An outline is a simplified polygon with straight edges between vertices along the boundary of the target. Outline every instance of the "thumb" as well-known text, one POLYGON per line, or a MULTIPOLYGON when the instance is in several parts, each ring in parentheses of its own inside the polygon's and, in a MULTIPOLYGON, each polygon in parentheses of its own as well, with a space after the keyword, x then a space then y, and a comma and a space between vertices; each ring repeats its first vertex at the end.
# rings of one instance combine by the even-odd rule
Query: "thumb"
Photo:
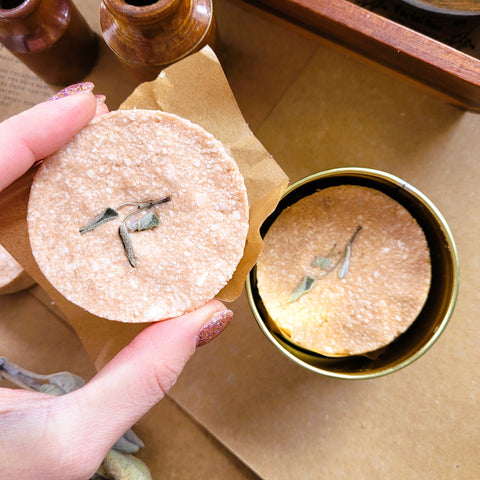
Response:
POLYGON ((183 316, 149 325, 84 387, 64 397, 75 403, 74 408, 69 409, 71 415, 75 412, 74 431, 88 440, 89 444, 105 449, 105 453, 118 439, 152 407, 159 401, 174 384, 185 365, 193 354, 196 347, 208 342, 221 332, 227 326, 233 315, 221 302, 214 300, 199 309, 183 316))

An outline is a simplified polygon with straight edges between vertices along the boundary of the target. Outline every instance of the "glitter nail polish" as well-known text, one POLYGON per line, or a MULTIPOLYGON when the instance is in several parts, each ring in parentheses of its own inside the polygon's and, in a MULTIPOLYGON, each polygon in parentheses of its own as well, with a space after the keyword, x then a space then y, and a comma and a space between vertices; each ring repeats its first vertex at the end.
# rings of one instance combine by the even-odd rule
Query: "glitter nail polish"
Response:
POLYGON ((233 317, 233 312, 230 310, 223 310, 225 311, 216 312, 212 317, 208 323, 204 325, 197 335, 196 339, 196 343, 197 347, 202 346, 208 343, 219 335, 228 325, 233 317))
POLYGON ((79 83, 71 85, 62 89, 47 100, 50 101, 57 100, 59 99, 85 92, 91 92, 94 88, 94 84, 91 82, 82 82, 84 83, 79 83))
POLYGON ((31 70, 46 82, 53 85, 66 85, 83 79, 96 63, 99 47, 99 39, 71 0, 9 0, 0 2, 0 43, 21 61, 31 70))

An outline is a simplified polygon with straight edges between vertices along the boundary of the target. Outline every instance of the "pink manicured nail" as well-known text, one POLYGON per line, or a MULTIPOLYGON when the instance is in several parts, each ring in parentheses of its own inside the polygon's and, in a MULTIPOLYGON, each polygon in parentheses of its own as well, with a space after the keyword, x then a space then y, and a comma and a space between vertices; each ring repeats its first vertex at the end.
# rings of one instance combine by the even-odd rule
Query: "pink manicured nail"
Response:
POLYGON ((82 82, 84 83, 79 83, 71 85, 59 91, 54 95, 47 100, 50 101, 59 99, 85 92, 92 92, 94 88, 94 84, 91 82, 82 82))
POLYGON ((219 335, 228 325, 233 317, 233 312, 229 310, 223 310, 225 311, 216 312, 212 317, 208 323, 204 325, 197 335, 196 340, 196 347, 202 346, 208 343, 219 335))

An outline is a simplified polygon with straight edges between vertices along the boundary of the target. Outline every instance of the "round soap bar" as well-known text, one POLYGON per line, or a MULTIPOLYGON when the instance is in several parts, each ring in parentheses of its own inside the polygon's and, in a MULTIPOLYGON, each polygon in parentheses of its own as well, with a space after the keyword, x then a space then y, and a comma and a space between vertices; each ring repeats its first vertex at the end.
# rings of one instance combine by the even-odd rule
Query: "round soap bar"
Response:
POLYGON ((0 245, 0 295, 15 293, 30 287, 35 284, 34 280, 26 273, 20 264, 0 245))
POLYGON ((126 322, 149 322, 173 317, 198 308, 214 297, 231 278, 243 254, 248 228, 248 205, 245 184, 237 165, 220 142, 202 128, 173 114, 147 110, 115 111, 95 119, 58 152, 46 159, 36 174, 31 190, 28 209, 28 226, 32 252, 42 272, 57 290, 69 300, 99 317, 126 322))
POLYGON ((272 320, 282 334, 297 345, 328 356, 346 356, 371 352, 387 345, 408 328, 420 313, 428 295, 431 278, 430 254, 424 233, 415 220, 403 206, 378 190, 354 185, 342 185, 324 189, 302 199, 283 211, 271 226, 265 236, 265 247, 257 263, 257 277, 259 293, 272 320))

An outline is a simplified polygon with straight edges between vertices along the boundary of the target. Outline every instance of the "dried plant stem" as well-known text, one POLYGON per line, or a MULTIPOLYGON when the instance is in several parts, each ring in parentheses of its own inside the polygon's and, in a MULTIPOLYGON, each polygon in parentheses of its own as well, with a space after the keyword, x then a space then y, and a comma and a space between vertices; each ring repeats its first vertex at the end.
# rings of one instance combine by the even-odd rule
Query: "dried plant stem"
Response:
POLYGON ((355 231, 336 262, 332 264, 336 243, 326 257, 320 256, 316 257, 311 263, 311 266, 320 268, 324 271, 316 276, 308 275, 304 276, 298 285, 288 298, 286 302, 291 303, 299 299, 303 295, 312 290, 318 279, 323 278, 336 269, 341 264, 338 274, 338 279, 344 279, 347 274, 349 269, 352 249, 352 245, 358 233, 361 230, 362 226, 357 226, 355 231))
POLYGON ((127 225, 127 220, 136 215, 141 211, 148 210, 155 206, 171 201, 171 196, 166 196, 156 200, 150 200, 143 202, 127 202, 120 205, 115 208, 108 207, 100 214, 95 217, 79 230, 80 234, 84 234, 92 231, 99 226, 116 218, 119 216, 118 211, 122 208, 128 206, 134 206, 138 208, 124 217, 118 231, 120 237, 128 260, 132 267, 136 267, 136 262, 132 242, 130 236, 130 232, 138 232, 151 229, 157 227, 160 222, 159 218, 154 212, 149 212, 138 220, 131 226, 127 225))

